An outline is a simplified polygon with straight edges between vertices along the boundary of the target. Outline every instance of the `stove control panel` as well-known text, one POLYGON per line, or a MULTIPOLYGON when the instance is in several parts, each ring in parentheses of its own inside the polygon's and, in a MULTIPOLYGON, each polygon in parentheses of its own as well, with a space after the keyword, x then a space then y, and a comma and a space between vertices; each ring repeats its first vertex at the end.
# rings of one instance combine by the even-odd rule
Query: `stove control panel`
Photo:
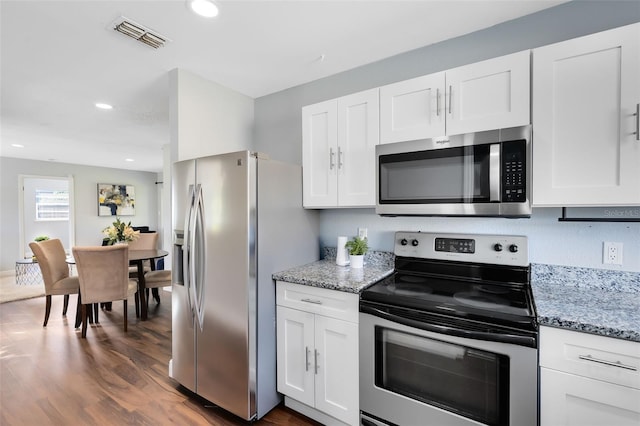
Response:
POLYGON ((455 253, 475 253, 475 240, 471 239, 440 238, 435 238, 435 251, 455 253))
POLYGON ((528 242, 526 236, 493 235, 479 234, 457 234, 422 232, 397 232, 395 236, 395 247, 394 252, 396 256, 430 259, 463 261, 469 262, 518 266, 529 266, 528 251, 528 242))

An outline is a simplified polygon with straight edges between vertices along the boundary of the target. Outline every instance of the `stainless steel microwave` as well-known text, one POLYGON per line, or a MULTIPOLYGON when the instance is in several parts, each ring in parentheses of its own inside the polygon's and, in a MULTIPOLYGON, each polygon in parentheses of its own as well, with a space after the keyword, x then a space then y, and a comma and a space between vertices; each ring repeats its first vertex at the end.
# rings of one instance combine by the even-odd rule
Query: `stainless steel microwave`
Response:
POLYGON ((531 126, 525 126, 437 138, 376 145, 376 213, 385 216, 471 216, 530 217, 531 211, 531 126))

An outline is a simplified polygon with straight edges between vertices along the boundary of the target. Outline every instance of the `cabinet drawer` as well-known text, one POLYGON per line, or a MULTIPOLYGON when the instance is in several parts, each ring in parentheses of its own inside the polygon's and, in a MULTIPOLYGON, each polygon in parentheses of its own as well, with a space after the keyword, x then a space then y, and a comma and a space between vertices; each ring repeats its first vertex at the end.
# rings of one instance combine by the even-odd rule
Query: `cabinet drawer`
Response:
POLYGON ((638 426, 640 422, 640 390, 630 388, 544 368, 540 368, 540 377, 541 383, 540 406, 540 426, 602 426, 606 425, 625 426, 638 426))
POLYGON ((291 308, 357 323, 358 319, 358 304, 359 298, 356 294, 284 282, 277 281, 277 305, 291 308))
POLYGON ((578 332, 548 327, 540 327, 540 366, 616 384, 640 389, 640 343, 578 332))

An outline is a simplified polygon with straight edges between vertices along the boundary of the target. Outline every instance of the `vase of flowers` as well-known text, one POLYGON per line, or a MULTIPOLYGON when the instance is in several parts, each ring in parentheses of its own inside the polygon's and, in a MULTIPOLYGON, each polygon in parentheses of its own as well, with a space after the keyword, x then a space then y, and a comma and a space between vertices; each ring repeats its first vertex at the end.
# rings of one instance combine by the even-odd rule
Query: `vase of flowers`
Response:
POLYGON ((131 222, 127 223, 122 222, 117 216, 116 221, 114 221, 110 227, 105 228, 102 232, 106 236, 105 240, 107 243, 107 245, 111 245, 124 243, 125 244, 129 242, 134 241, 139 237, 139 231, 135 231, 131 226, 131 222))

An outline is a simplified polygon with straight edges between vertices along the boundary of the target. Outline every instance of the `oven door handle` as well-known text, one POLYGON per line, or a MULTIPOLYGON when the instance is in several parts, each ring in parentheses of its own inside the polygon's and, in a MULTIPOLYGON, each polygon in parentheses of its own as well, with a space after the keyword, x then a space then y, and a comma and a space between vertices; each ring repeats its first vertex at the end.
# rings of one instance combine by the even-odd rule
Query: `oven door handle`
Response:
POLYGON ((457 327, 432 324, 410 319, 389 313, 379 309, 369 306, 360 306, 360 311, 378 317, 407 326, 437 333, 442 334, 478 340, 497 342, 537 348, 536 337, 524 336, 510 334, 487 332, 482 332, 462 329, 457 327))

